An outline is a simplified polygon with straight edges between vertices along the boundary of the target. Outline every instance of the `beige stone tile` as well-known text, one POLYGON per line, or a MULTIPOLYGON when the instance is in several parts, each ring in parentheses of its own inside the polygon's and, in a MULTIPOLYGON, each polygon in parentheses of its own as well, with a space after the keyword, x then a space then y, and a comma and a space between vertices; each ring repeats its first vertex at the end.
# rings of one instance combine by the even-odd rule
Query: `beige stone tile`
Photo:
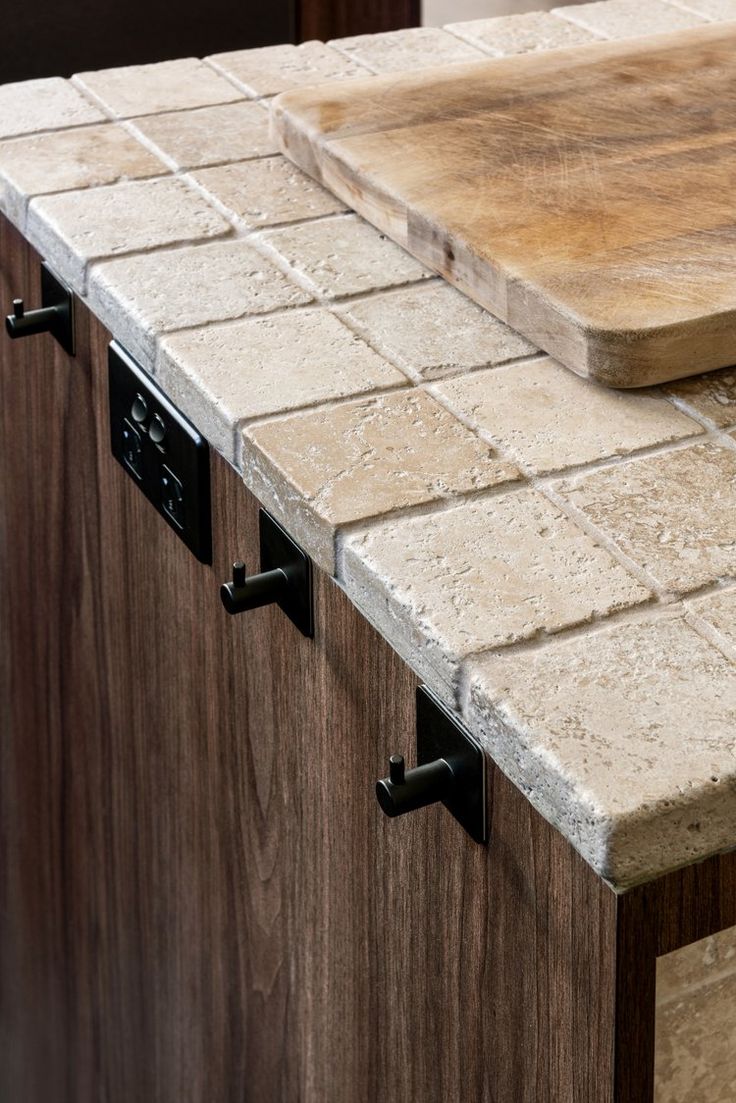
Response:
POLYGON ((243 94, 209 66, 194 57, 147 64, 126 66, 78 73, 72 79, 77 86, 83 89, 116 117, 125 118, 236 101, 243 98, 243 94))
POLYGON ((306 412, 252 426, 244 431, 243 467, 246 481, 259 499, 276 514, 323 568, 334 573, 334 540, 336 528, 407 507, 477 491, 518 476, 518 471, 504 461, 424 392, 416 389, 337 405, 327 410, 306 412))
POLYGON ((726 589, 689 602, 688 607, 697 617, 704 621, 714 629, 717 635, 727 648, 736 651, 736 589, 726 589))
POLYGON ((114 123, 98 125, 36 135, 0 142, 0 204, 16 224, 20 225, 24 217, 28 199, 36 195, 98 186, 122 180, 162 175, 166 172, 166 166, 122 128, 114 123))
POLYGON ((196 192, 179 179, 169 178, 161 180, 126 183, 34 199, 29 204, 26 231, 30 241, 58 272, 81 294, 86 291, 86 270, 90 261, 130 253, 147 251, 161 246, 216 237, 231 233, 231 226, 196 192))
POLYGON ((620 464, 560 486, 563 495, 668 591, 686 592, 721 578, 736 575, 736 530, 733 525, 736 506, 736 451, 706 443, 620 464))
POLYGON ((131 122, 178 170, 267 156, 277 152, 277 146, 270 136, 269 116, 261 104, 246 101, 136 118, 131 122))
POLYGON ((68 81, 58 77, 52 77, 0 85, 0 138, 14 137, 35 132, 71 127, 103 121, 105 117, 101 111, 87 100, 68 81))
POLYGON ((677 8, 663 0, 597 0, 592 3, 572 5, 553 9, 554 13, 601 35, 607 39, 623 39, 673 31, 701 25, 706 21, 694 13, 677 8))
POLYGON ((386 73, 419 69, 458 62, 470 62, 483 59, 481 53, 468 44, 439 28, 418 27, 375 34, 368 34, 333 40, 330 44, 350 58, 359 62, 375 73, 386 73))
POLYGON ((598 40, 598 36, 591 31, 546 12, 534 11, 524 13, 462 23, 449 24, 446 29, 473 45, 494 56, 508 56, 530 52, 573 46, 598 40))
POLYGON ((707 418, 721 429, 736 424, 736 368, 728 368, 721 370, 677 381, 664 385, 665 392, 684 402, 700 415, 707 418))
POLYGON ((278 156, 199 170, 193 174, 193 179, 226 210, 251 228, 281 224, 318 217, 344 211, 346 207, 328 191, 283 157, 278 156))
POLYGON ((195 423, 212 444, 228 458, 235 460, 235 433, 240 422, 348 396, 400 385, 405 378, 325 309, 303 310, 213 327, 200 328, 163 338, 157 367, 164 389, 195 423))
POLYGON ((655 1036, 655 1103, 733 1103, 736 1076, 736 974, 687 994, 683 1000, 658 1008, 655 1036))
POLYGON ((736 926, 722 931, 680 948, 657 959, 656 998, 659 1006, 674 1000, 681 1000, 690 990, 699 988, 725 976, 736 974, 736 926))
POLYGON ((88 304, 93 312, 137 358, 148 366, 153 364, 156 340, 159 334, 206 323, 256 314, 308 302, 310 297, 242 240, 225 240, 178 249, 127 257, 94 265, 89 276, 88 304))
POLYGON ((534 353, 536 349, 526 339, 443 281, 426 283, 356 300, 339 308, 339 313, 376 348, 414 376, 426 379, 438 378, 448 373, 493 365, 534 353))
POLYGON ((648 599, 650 595, 626 571, 536 490, 524 489, 422 516, 388 521, 364 534, 351 535, 345 542, 343 583, 349 595, 423 677, 451 682, 460 661, 470 653, 500 647, 577 624, 648 599))
POLYGON ((621 623, 561 639, 521 652, 484 657, 468 664, 465 717, 504 772, 520 787, 537 809, 569 838, 597 872, 622 888, 733 844, 733 796, 736 785, 733 731, 736 720, 736 667, 674 612, 652 616, 647 611, 621 623))
POLYGON ((271 96, 290 89, 326 82, 368 76, 368 71, 329 46, 317 41, 310 41, 297 46, 288 44, 222 53, 210 56, 205 60, 215 68, 233 78, 252 96, 271 96))
POLYGON ((407 283, 429 277, 432 273, 406 252, 357 216, 348 215, 264 233, 263 238, 302 279, 319 294, 329 299, 407 283))
POLYGON ((692 12, 705 18, 716 22, 732 20, 736 19, 736 0, 678 0, 674 6, 692 12))
POLYGON ((476 427, 486 432, 510 454, 532 471, 541 474, 603 459, 701 432, 699 424, 681 414, 661 396, 654 393, 616 391, 581 378, 553 360, 547 359, 474 373, 438 383, 436 389, 449 403, 451 407, 476 427))

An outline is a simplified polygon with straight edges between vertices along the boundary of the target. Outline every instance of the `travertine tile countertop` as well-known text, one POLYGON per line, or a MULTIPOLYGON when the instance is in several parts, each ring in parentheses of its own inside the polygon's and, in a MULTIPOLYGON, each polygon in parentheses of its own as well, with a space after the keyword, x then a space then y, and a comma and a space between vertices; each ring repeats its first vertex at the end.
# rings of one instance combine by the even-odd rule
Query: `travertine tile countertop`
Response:
POLYGON ((303 85, 672 30, 736 17, 736 0, 610 0, 545 12, 320 43, 272 47, 0 87, 0 206, 12 221, 238 470, 246 482, 425 680, 454 705, 506 773, 606 879, 621 888, 736 844, 736 371, 725 371, 645 392, 616 393, 575 377, 444 283, 278 155, 269 134, 269 97, 303 85))

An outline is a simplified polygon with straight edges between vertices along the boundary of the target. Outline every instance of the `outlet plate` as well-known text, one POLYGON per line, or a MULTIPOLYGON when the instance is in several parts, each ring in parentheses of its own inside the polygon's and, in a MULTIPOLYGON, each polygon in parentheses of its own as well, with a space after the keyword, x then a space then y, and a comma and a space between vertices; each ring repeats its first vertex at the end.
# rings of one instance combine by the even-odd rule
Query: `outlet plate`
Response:
POLYGON ((127 473, 170 526, 201 562, 210 564, 212 560, 209 454, 208 443, 121 345, 112 341, 108 354, 110 426, 112 453, 127 473))

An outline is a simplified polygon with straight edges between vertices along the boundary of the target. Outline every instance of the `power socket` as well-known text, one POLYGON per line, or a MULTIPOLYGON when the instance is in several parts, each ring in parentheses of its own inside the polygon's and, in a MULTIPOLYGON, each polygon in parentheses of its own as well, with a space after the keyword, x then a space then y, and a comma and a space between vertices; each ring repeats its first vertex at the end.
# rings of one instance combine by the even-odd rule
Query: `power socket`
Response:
POLYGON ((202 563, 211 564, 212 558, 209 453, 208 443, 121 345, 112 341, 108 354, 110 425, 112 454, 164 519, 202 563))

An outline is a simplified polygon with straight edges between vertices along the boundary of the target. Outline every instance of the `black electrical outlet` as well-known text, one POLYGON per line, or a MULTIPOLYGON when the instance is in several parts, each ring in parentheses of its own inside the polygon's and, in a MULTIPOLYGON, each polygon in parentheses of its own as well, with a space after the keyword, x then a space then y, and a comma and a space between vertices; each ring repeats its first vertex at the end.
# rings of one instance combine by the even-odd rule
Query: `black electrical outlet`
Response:
POLYGON ((117 342, 111 342, 108 355, 111 443, 114 456, 170 526, 201 562, 209 564, 212 560, 209 454, 208 443, 155 384, 150 377, 117 342))

